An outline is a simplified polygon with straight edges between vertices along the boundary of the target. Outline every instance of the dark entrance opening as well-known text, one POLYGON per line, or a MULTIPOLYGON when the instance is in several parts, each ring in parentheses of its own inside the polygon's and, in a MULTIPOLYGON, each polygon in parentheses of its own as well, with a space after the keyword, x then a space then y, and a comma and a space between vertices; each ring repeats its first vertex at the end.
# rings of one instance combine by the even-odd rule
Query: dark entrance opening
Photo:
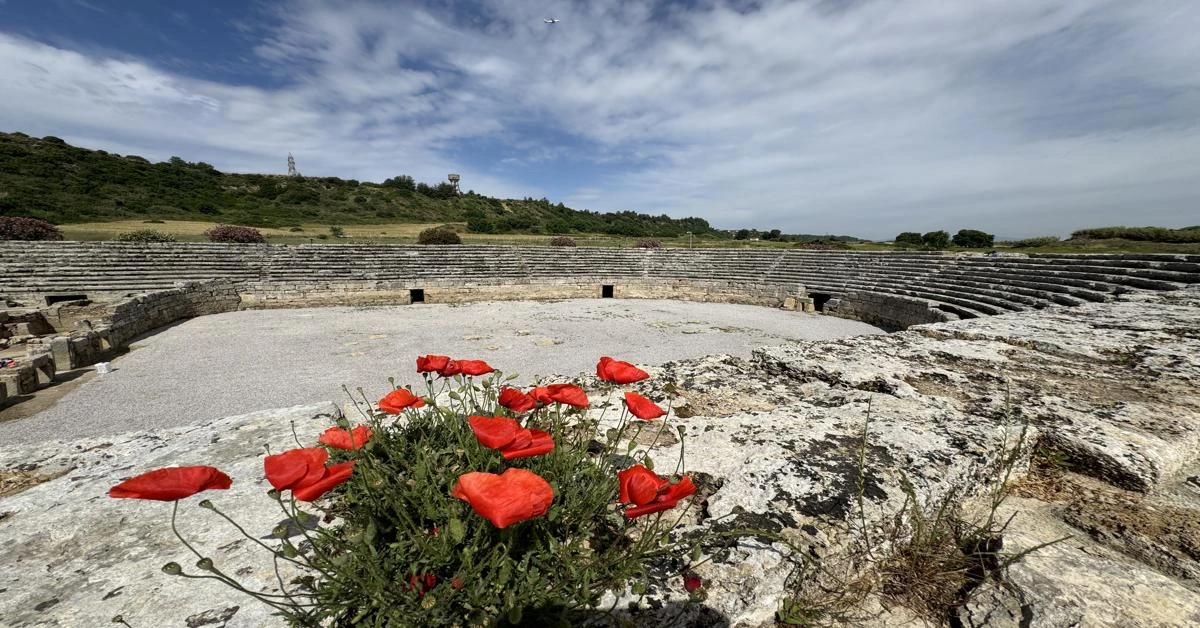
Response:
POLYGON ((410 289, 410 303, 423 303, 425 299, 424 289, 410 289))
POLYGON ((946 304, 937 304, 935 309, 957 315, 961 319, 971 319, 978 317, 974 314, 966 311, 946 304))
POLYGON ((823 311, 825 305, 832 297, 832 295, 824 293, 809 293, 809 297, 813 299, 814 307, 817 312, 823 311))
POLYGON ((62 302, 87 300, 87 295, 48 295, 45 297, 46 305, 51 305, 62 302))
POLYGON ((602 285, 602 298, 614 298, 614 286, 610 284, 602 285))

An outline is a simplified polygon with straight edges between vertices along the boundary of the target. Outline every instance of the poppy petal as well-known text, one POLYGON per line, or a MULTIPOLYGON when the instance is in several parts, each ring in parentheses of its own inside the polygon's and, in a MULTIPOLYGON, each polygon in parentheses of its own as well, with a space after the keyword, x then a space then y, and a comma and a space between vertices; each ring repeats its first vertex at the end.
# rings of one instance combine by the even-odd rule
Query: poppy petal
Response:
POLYGON ((509 387, 503 387, 500 391, 498 398, 498 403, 513 412, 519 413, 523 413, 533 409, 536 405, 535 399, 518 389, 509 387))
POLYGON ((589 406, 589 402, 586 393, 581 387, 570 384, 554 384, 546 387, 548 391, 548 396, 552 401, 576 407, 585 408, 589 406))
POLYGON ((652 420, 660 417, 665 416, 666 412, 651 400, 635 392, 629 391, 624 393, 625 403, 631 414, 640 419, 647 420, 652 420))
POLYGON ((424 400, 405 388, 399 388, 392 391, 379 401, 378 405, 383 412, 391 414, 398 414, 407 408, 419 408, 425 405, 424 400))
POLYGON ((622 503, 632 503, 638 505, 643 505, 649 503, 655 499, 661 491, 670 484, 666 479, 662 478, 643 465, 636 465, 618 472, 619 490, 619 498, 622 503))
POLYGON ((363 425, 359 425, 348 431, 342 428, 336 427, 329 428, 319 437, 318 442, 333 448, 348 450, 358 450, 374 435, 370 427, 363 425))
POLYGON ((351 477, 355 462, 353 460, 323 468, 323 474, 318 480, 312 483, 299 486, 293 488, 293 494, 296 499, 303 501, 314 501, 333 488, 343 483, 351 477))
POLYGON ((232 482, 228 475, 211 466, 189 466, 157 469, 128 479, 112 487, 108 492, 109 497, 143 499, 161 501, 172 501, 184 498, 206 490, 230 488, 232 482))
POLYGON ((604 355, 597 365, 597 376, 603 380, 620 384, 634 383, 648 378, 649 374, 628 362, 616 360, 604 355))
POLYGON ((483 446, 492 449, 500 449, 512 443, 523 429, 515 419, 508 417, 496 417, 472 416, 467 419, 470 426, 476 437, 483 446))
POLYGON ((310 448, 295 449, 268 456, 264 459, 264 469, 267 479, 276 490, 285 490, 300 484, 315 481, 321 477, 329 453, 323 448, 314 447, 310 448))
POLYGON ((511 445, 502 449, 501 453, 506 460, 511 460, 535 456, 545 454, 554 450, 555 444, 550 434, 544 431, 536 429, 531 429, 527 430, 522 430, 530 435, 530 440, 523 446, 518 448, 511 445))
POLYGON ((468 503, 475 512, 489 521, 498 528, 505 528, 511 524, 542 516, 547 512, 553 498, 553 490, 548 482, 533 472, 524 469, 510 468, 500 475, 480 472, 473 472, 461 475, 452 490, 451 495, 468 503))
POLYGON ((472 376, 478 376, 491 373, 495 370, 483 360, 458 360, 458 366, 459 370, 462 374, 472 376))

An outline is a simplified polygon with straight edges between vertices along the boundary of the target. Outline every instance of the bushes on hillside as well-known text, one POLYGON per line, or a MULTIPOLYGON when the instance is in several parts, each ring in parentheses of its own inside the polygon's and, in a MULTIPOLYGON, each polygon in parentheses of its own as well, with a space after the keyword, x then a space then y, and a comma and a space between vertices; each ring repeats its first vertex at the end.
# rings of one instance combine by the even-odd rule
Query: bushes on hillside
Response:
POLYGON ((453 245, 462 244, 462 240, 458 233, 449 228, 443 226, 426 229, 422 231, 418 236, 417 243, 424 245, 453 245))
POLYGON ((256 229, 249 227, 220 224, 213 227, 205 231, 203 235, 211 242, 236 243, 265 243, 266 241, 263 235, 256 229))
POLYGON ((639 238, 634 245, 635 248, 650 249, 662 248, 662 243, 660 240, 653 238, 639 238))
POLYGON ((1169 243, 1200 243, 1200 229, 1193 228, 1175 229, 1156 227, 1104 227, 1079 230, 1072 233, 1072 239, 1123 239, 1137 241, 1143 241, 1169 243))
POLYGON ((934 250, 941 250, 949 248, 951 241, 950 234, 946 231, 941 230, 928 232, 922 235, 922 243, 926 248, 934 250))
POLYGON ((151 229, 144 229, 131 232, 120 233, 114 240, 124 242, 149 243, 156 243, 177 242, 176 236, 151 229))
POLYGON ((56 225, 45 220, 30 217, 2 216, 0 220, 0 240, 43 241, 52 241, 63 240, 63 235, 56 225))
POLYGON ((952 241, 955 246, 965 248, 988 248, 993 246, 994 240, 994 235, 977 230, 967 229, 963 229, 953 236, 952 241))
POLYGON ((569 236, 559 235, 561 236, 556 236, 550 240, 550 246, 565 247, 576 247, 577 243, 575 239, 569 236))
POLYGON ((894 238, 894 243, 899 246, 911 246, 920 247, 924 245, 921 234, 917 232, 902 232, 894 238))
POLYGON ((1052 246, 1059 243, 1061 239, 1057 236, 1042 236, 1014 241, 1009 243, 1012 248, 1035 248, 1048 246, 1052 246))

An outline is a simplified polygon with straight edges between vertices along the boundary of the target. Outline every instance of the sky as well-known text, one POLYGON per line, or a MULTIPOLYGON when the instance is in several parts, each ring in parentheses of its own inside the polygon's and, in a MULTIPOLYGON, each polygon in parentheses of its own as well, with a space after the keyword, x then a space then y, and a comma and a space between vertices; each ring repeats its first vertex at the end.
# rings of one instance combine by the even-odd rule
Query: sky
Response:
POLYGON ((575 208, 704 217, 716 228, 751 228, 889 239, 901 231, 980 229, 1005 237, 1064 235, 1077 228, 1111 225, 1200 225, 1200 2, 1192 0, 714 0, 652 2, 644 0, 328 1, 0 0, 0 130, 62 137, 72 144, 158 160, 178 156, 226 171, 284 173, 289 151, 303 174, 377 181, 403 173, 431 183, 460 172, 463 188, 492 196, 548 198, 575 208))

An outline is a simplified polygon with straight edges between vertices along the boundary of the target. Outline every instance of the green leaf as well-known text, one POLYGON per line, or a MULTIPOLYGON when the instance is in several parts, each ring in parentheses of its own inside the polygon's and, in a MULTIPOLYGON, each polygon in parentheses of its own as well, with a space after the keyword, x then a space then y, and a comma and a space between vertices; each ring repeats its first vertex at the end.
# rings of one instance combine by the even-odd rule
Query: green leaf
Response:
POLYGON ((643 459, 643 463, 648 469, 653 470, 654 468, 654 464, 652 458, 647 454, 643 459))
POLYGON ((638 595, 644 595, 647 589, 647 586, 644 580, 637 580, 631 587, 631 593, 638 595))
POLYGON ((701 558, 702 554, 702 546, 698 544, 694 546, 691 555, 691 561, 694 563, 698 562, 701 558))

